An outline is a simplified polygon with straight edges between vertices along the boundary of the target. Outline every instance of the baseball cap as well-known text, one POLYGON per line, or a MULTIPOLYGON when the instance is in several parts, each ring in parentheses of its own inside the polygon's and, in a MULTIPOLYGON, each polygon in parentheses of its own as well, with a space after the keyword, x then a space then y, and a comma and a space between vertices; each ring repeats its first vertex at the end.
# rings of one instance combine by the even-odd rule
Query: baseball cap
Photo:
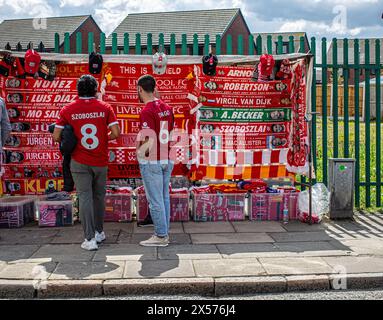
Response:
POLYGON ((41 59, 41 57, 39 53, 32 49, 30 49, 26 52, 25 57, 25 63, 24 68, 26 73, 31 74, 35 74, 39 71, 41 59))
POLYGON ((275 63, 275 61, 272 55, 268 54, 264 54, 260 57, 260 61, 262 73, 263 76, 271 76, 275 63))
POLYGON ((205 75, 211 76, 215 76, 216 72, 216 67, 218 63, 218 59, 217 56, 210 54, 208 55, 203 57, 202 61, 203 63, 203 71, 205 75))
POLYGON ((103 64, 103 59, 102 55, 92 52, 89 56, 89 70, 90 74, 100 74, 102 70, 103 64))
POLYGON ((162 75, 165 74, 167 66, 168 59, 165 53, 161 52, 158 52, 153 55, 152 60, 153 72, 158 75, 162 75))

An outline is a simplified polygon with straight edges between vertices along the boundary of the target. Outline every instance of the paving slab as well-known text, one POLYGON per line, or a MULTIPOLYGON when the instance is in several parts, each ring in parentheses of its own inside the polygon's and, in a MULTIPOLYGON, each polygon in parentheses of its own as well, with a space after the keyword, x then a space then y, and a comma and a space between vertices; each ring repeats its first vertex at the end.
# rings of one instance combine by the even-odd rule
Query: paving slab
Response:
POLYGON ((99 297, 103 295, 103 280, 51 280, 46 283, 43 287, 38 289, 37 297, 41 299, 48 298, 46 299, 57 298, 84 298, 99 297))
POLYGON ((39 245, 0 245, 0 261, 10 262, 22 259, 26 259, 33 255, 33 253, 37 251, 40 247, 39 245))
POLYGON ((185 233, 188 233, 192 234, 194 233, 199 234, 208 233, 206 234, 215 233, 228 233, 235 232, 233 225, 229 222, 196 222, 190 221, 192 222, 184 223, 184 227, 185 233))
POLYGON ((326 262, 326 261, 319 257, 286 257, 284 258, 260 258, 259 260, 262 265, 269 275, 290 275, 325 274, 329 274, 333 272, 333 270, 326 262))
POLYGON ((56 263, 52 262, 47 262, 43 263, 25 263, 9 264, 3 268, 0 272, 0 279, 29 280, 46 280, 54 270, 56 267, 56 263))
POLYGON ((121 230, 119 229, 114 229, 112 230, 105 230, 106 240, 102 243, 107 244, 113 244, 117 243, 119 236, 121 232, 121 230))
POLYGON ((96 252, 92 251, 87 251, 83 249, 77 244, 57 244, 53 245, 52 244, 48 245, 44 245, 30 257, 31 260, 38 259, 49 259, 53 262, 80 262, 91 261, 96 252))
MULTIPOLYGON (((219 251, 224 259, 241 259, 248 258, 269 257, 280 256, 281 254, 277 249, 272 243, 257 243, 253 244, 218 244, 217 247, 219 251)), ((288 254, 283 253, 283 256, 288 254)))
MULTIPOLYGON (((174 233, 176 234, 171 234, 169 235, 170 241, 170 245, 181 245, 190 244, 191 240, 189 234, 179 233, 174 233)), ((151 235, 149 234, 133 234, 131 238, 131 244, 138 244, 142 241, 149 239, 151 235)))
POLYGON ((35 290, 34 286, 35 282, 31 280, 8 280, 0 279, 0 299, 30 299, 34 298, 35 290))
MULTIPOLYGON (((138 227, 136 223, 135 223, 133 227, 133 233, 140 234, 154 234, 154 227, 150 226, 144 227, 138 227)), ((183 223, 181 222, 173 222, 170 224, 170 228, 169 233, 171 234, 175 234, 184 233, 183 223)))
POLYGON ((179 278, 165 279, 160 278, 156 279, 130 279, 108 280, 104 282, 103 286, 105 295, 108 296, 142 295, 151 295, 155 294, 164 295, 187 295, 210 296, 214 296, 214 282, 213 278, 179 278))
POLYGON ((289 221, 289 223, 288 224, 284 224, 282 225, 283 229, 284 229, 289 232, 307 232, 320 231, 325 229, 325 225, 323 223, 321 224, 314 224, 310 226, 309 224, 300 222, 301 221, 289 221))
POLYGON ((352 252, 356 254, 363 254, 372 255, 383 256, 383 240, 373 239, 375 240, 369 239, 365 240, 359 239, 361 240, 341 240, 343 241, 335 240, 330 242, 334 247, 338 248, 345 247, 352 252))
POLYGON ((269 236, 273 238, 276 242, 302 242, 323 241, 330 241, 334 239, 324 231, 315 231, 311 232, 295 232, 273 233, 268 233, 269 236))
POLYGON ((212 259, 220 259, 222 258, 216 246, 212 245, 180 245, 176 246, 170 246, 163 248, 158 248, 158 258, 165 260, 172 260, 176 259, 183 260, 212 259))
POLYGON ((224 244, 245 243, 271 243, 275 241, 265 233, 213 233, 209 234, 191 234, 192 244, 224 244))
POLYGON ((275 246, 279 251, 289 253, 295 253, 302 256, 338 256, 357 255, 352 252, 349 248, 343 245, 339 244, 336 246, 332 243, 336 243, 336 241, 332 242, 328 241, 317 241, 315 242, 278 242, 274 243, 275 246))
POLYGON ((331 266, 336 269, 340 268, 345 270, 345 272, 350 273, 383 273, 383 257, 365 256, 359 256, 357 257, 324 257, 323 260, 327 262, 331 266))
POLYGON ((105 232, 109 232, 111 230, 122 230, 129 233, 132 233, 134 228, 135 222, 107 222, 105 223, 104 224, 104 230, 105 232))
POLYGON ((11 245, 16 244, 23 244, 27 245, 36 244, 38 245, 47 244, 51 242, 56 234, 60 231, 57 230, 43 229, 36 228, 32 230, 17 230, 13 229, 6 232, 2 232, 0 240, 0 245, 7 244, 11 245))
POLYGON ((125 230, 122 230, 119 235, 117 241, 118 244, 123 243, 131 243, 132 239, 132 233, 124 231, 125 230))
POLYGON ((145 261, 127 261, 125 270, 124 274, 124 278, 186 278, 195 277, 195 274, 191 260, 161 260, 149 261, 143 260, 145 261))
POLYGON ((84 241, 84 237, 83 230, 78 228, 77 229, 73 229, 70 227, 66 228, 60 229, 53 239, 50 243, 53 244, 79 244, 79 245, 84 241))
POLYGON ((144 260, 157 260, 157 249, 153 247, 143 247, 139 245, 135 244, 127 244, 123 243, 125 244, 102 245, 93 257, 93 261, 98 262, 105 262, 133 260, 133 261, 144 260))
POLYGON ((242 221, 238 222, 232 222, 232 224, 236 232, 243 233, 250 233, 255 232, 255 233, 259 232, 263 233, 268 232, 286 232, 286 231, 282 226, 280 222, 272 221, 242 221))
POLYGON ((83 262, 59 263, 53 273, 50 275, 49 280, 94 280, 115 279, 119 279, 123 277, 123 274, 125 265, 125 261, 114 261, 112 262, 83 262))
POLYGON ((322 290, 322 291, 330 289, 330 281, 328 275, 302 275, 298 276, 286 276, 287 284, 287 291, 315 291, 322 290))
POLYGON ((266 273, 264 269, 257 259, 222 259, 218 260, 194 260, 193 263, 197 277, 222 277, 235 276, 239 277, 246 276, 254 276, 265 275, 266 273))
POLYGON ((285 277, 230 277, 228 278, 219 278, 215 279, 215 293, 217 296, 238 295, 252 294, 263 293, 276 293, 285 292, 287 286, 285 277))

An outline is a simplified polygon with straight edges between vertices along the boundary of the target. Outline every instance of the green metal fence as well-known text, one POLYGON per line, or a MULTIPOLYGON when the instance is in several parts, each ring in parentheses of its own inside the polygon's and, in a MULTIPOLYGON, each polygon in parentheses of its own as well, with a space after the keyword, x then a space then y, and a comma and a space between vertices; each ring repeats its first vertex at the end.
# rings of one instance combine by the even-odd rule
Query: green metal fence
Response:
MULTIPOLYGON (((382 199, 381 132, 381 81, 382 65, 380 59, 380 40, 366 41, 364 46, 365 60, 363 64, 360 63, 359 39, 343 39, 343 64, 338 64, 338 39, 332 39, 332 62, 328 64, 327 49, 328 42, 325 37, 320 41, 321 53, 317 54, 317 45, 316 40, 313 36, 310 43, 311 52, 314 56, 314 69, 312 91, 312 112, 317 110, 317 70, 321 71, 323 81, 319 85, 322 96, 322 106, 321 115, 313 115, 312 131, 313 135, 312 145, 314 157, 314 164, 317 176, 314 182, 324 182, 327 186, 328 180, 328 158, 333 157, 356 158, 355 195, 355 205, 362 208, 381 207, 382 199), (350 74, 352 70, 358 75, 363 69, 366 75, 364 95, 365 101, 365 122, 360 121, 359 102, 360 95, 359 90, 354 90, 354 97, 349 97, 350 74), (340 69, 343 74, 343 91, 344 117, 340 119, 338 109, 338 76, 333 77, 331 84, 328 75, 330 71, 336 76, 340 69), (375 79, 376 121, 370 121, 371 73, 375 79), (327 113, 327 96, 332 93, 327 89, 329 84, 333 85, 332 96, 332 114, 327 113), (354 45, 354 63, 349 63, 348 50, 351 40, 354 45), (355 114, 352 120, 349 111, 350 98, 355 98, 355 114), (373 49, 375 53, 376 60, 370 64, 370 53, 373 49), (319 56, 321 61, 317 62, 319 56)), ((102 54, 108 52, 115 54, 121 52, 125 54, 131 53, 130 49, 134 47, 134 54, 143 54, 142 46, 146 47, 146 54, 153 54, 153 35, 148 33, 146 43, 142 43, 140 34, 134 35, 134 46, 132 43, 132 35, 125 33, 123 39, 123 43, 118 43, 117 33, 112 35, 112 48, 106 48, 106 39, 105 34, 101 34, 100 46, 99 50, 102 54)), ((260 35, 255 39, 251 35, 248 40, 248 49, 245 53, 243 36, 238 36, 237 53, 247 55, 262 54, 263 43, 260 35)), ((187 34, 181 36, 180 46, 182 55, 189 54, 187 46, 191 45, 193 55, 198 55, 200 42, 197 34, 193 35, 193 40, 191 44, 187 42, 187 34)), ((300 36, 299 43, 295 41, 294 37, 290 35, 288 43, 288 53, 305 52, 305 38, 300 36)), ((277 42, 273 44, 273 38, 269 35, 266 40, 267 53, 272 53, 275 44, 277 54, 282 54, 285 43, 282 36, 278 36, 277 42)), ((79 32, 76 36, 76 52, 80 54, 86 40, 79 32)), ((223 49, 221 35, 216 35, 214 47, 216 54, 220 55, 223 49)), ((226 40, 226 54, 233 54, 233 37, 229 35, 226 40)), ((63 53, 70 53, 70 36, 67 32, 64 37, 63 53)), ((170 38, 169 54, 176 54, 176 38, 173 33, 170 38)), ((204 35, 203 54, 209 53, 210 39, 209 35, 204 35)), ((88 36, 88 53, 92 52, 94 36, 91 32, 88 36)), ((60 43, 59 34, 55 35, 55 51, 60 53, 60 43)), ((360 82, 359 75, 355 76, 354 88, 359 88, 360 82)), ((159 45, 164 45, 164 34, 159 34, 159 45)), ((304 178, 300 182, 306 182, 304 178)))

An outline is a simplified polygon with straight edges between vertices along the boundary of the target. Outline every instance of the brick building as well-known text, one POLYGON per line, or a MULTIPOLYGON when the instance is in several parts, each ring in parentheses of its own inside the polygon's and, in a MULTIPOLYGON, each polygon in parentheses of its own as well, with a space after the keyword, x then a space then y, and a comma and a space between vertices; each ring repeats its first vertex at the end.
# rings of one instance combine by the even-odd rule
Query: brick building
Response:
POLYGON ((41 41, 44 46, 44 52, 53 52, 55 48, 55 33, 60 34, 60 46, 61 52, 63 52, 64 42, 64 35, 67 31, 70 36, 70 53, 76 53, 76 32, 82 32, 82 52, 87 52, 88 46, 88 33, 94 32, 94 41, 97 47, 99 47, 101 30, 91 15, 85 15, 83 16, 76 16, 56 17, 48 18, 44 21, 31 19, 26 19, 4 20, 0 25, 0 49, 8 49, 26 51, 29 43, 33 43, 34 48, 37 49, 41 41))
POLYGON ((203 54, 205 34, 209 34, 213 52, 215 52, 216 38, 217 34, 221 36, 221 54, 226 54, 227 36, 232 35, 233 54, 237 54, 238 40, 238 35, 243 35, 244 53, 248 53, 248 40, 251 33, 244 18, 240 9, 218 9, 214 10, 185 11, 171 12, 129 14, 107 39, 106 44, 108 53, 112 47, 112 34, 116 32, 118 41, 118 49, 122 54, 124 47, 124 34, 129 33, 129 53, 135 53, 135 38, 137 33, 141 33, 141 46, 143 55, 147 53, 147 34, 152 33, 152 43, 154 49, 158 48, 160 32, 164 34, 164 41, 166 52, 169 53, 170 49, 170 40, 171 34, 175 34, 176 40, 176 54, 181 54, 182 34, 187 34, 187 52, 190 56, 193 52, 193 35, 197 33, 198 37, 199 55, 203 54))

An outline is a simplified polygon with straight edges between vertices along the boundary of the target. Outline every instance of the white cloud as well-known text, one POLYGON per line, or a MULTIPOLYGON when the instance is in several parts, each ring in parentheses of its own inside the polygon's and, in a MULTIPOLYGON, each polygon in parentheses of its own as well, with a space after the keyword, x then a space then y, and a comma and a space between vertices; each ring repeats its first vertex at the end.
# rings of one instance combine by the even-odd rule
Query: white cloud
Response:
POLYGON ((71 7, 75 7, 88 6, 93 5, 95 2, 95 0, 61 0, 60 3, 60 8, 67 7, 67 6, 71 7))
POLYGON ((19 18, 27 16, 30 17, 44 17, 53 16, 54 10, 47 0, 4 0, 0 3, 2 7, 9 8, 12 12, 2 12, 2 15, 5 15, 7 17, 14 15, 19 16, 19 18))

